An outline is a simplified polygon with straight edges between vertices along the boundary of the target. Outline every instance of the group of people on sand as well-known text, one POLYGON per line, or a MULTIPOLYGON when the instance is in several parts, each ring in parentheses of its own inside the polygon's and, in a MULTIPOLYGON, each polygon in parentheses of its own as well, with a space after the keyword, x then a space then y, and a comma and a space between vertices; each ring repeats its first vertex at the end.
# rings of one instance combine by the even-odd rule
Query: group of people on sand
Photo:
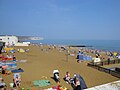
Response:
MULTIPOLYGON (((71 84, 71 85, 73 88, 73 90, 82 90, 87 88, 87 87, 83 79, 80 75, 75 73, 73 78, 70 77, 70 73, 68 72, 67 71, 64 78, 63 78, 66 82, 67 84, 71 84)), ((59 75, 59 71, 58 70, 54 70, 53 73, 54 80, 59 83, 60 81, 59 75)))
MULTIPOLYGON (((15 86, 18 90, 19 89, 21 85, 21 81, 20 76, 16 75, 13 80, 13 83, 10 83, 11 90, 14 90, 15 86)), ((7 90, 7 86, 4 82, 3 78, 1 76, 0 79, 0 90, 7 90)))
MULTIPOLYGON (((8 66, 9 65, 4 65, 0 64, 0 69, 1 73, 5 75, 8 75, 12 72, 7 70, 8 66)), ((6 60, 4 59, 6 58, 12 58, 11 61, 14 61, 12 62, 16 61, 16 56, 14 55, 6 54, 5 56, 1 56, 3 57, 1 62, 6 62, 10 60, 6 60)))
POLYGON ((93 56, 89 59, 93 60, 91 59, 94 59, 92 57, 98 57, 102 60, 113 60, 117 58, 118 59, 120 59, 120 53, 118 52, 105 51, 99 50, 94 50, 90 49, 84 50, 85 49, 80 49, 77 54, 77 57, 76 58, 78 63, 85 61, 84 60, 84 55, 85 55, 89 54, 93 56))
MULTIPOLYGON (((73 78, 70 77, 70 73, 68 72, 66 72, 66 74, 64 78, 64 79, 66 82, 67 83, 72 85, 73 89, 74 90, 82 90, 83 88, 81 86, 80 78, 78 78, 76 73, 75 73, 73 78)), ((84 89, 88 87, 86 85, 86 87, 84 89)))
MULTIPOLYGON (((6 66, 2 66, 2 63, 0 66, 1 71, 0 69, 1 73, 0 80, 0 90, 7 90, 6 87, 7 89, 7 85, 5 84, 3 79, 2 76, 5 75, 5 76, 11 74, 11 70, 7 70, 7 66, 8 68, 7 64, 6 66)), ((14 73, 13 83, 9 83, 11 84, 10 88, 11 86, 11 90, 15 90, 12 88, 17 87, 15 88, 20 88, 21 81, 19 73, 14 73), (18 75, 17 76, 17 74, 18 74, 18 75)), ((16 59, 15 55, 5 54, 7 55, 3 57, 10 58, 12 58, 13 62, 17 60, 16 59)), ((3 62, 5 62, 4 60, 3 62)), ((7 62, 7 61, 6 60, 6 62, 7 62)))

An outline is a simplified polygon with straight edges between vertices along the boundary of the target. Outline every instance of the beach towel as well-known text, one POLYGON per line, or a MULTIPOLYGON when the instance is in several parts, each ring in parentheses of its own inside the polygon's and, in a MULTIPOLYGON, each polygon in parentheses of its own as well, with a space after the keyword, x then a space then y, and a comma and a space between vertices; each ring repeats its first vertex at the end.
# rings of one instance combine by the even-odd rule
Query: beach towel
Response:
POLYGON ((0 63, 2 66, 2 68, 4 68, 8 70, 12 70, 17 68, 17 66, 16 62, 10 61, 6 61, 8 62, 2 62, 0 63))
POLYGON ((42 87, 50 85, 50 81, 48 80, 35 80, 37 81, 33 81, 34 86, 37 86, 42 87))
POLYGON ((4 69, 7 69, 8 67, 8 65, 6 65, 1 67, 4 69))
POLYGON ((21 60, 18 62, 23 63, 27 62, 27 60, 21 60))
POLYGON ((17 69, 10 71, 13 73, 17 73, 24 72, 24 70, 22 69, 17 69))
POLYGON ((7 67, 17 67, 17 64, 15 63, 7 63, 5 64, 9 66, 7 67))

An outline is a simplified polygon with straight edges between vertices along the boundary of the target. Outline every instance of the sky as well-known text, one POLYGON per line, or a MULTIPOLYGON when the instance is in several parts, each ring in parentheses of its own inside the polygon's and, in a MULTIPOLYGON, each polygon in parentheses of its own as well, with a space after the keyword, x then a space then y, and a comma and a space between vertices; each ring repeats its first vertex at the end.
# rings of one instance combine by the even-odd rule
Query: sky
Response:
POLYGON ((0 34, 9 35, 30 36, 38 36, 42 37, 46 39, 72 39, 79 40, 77 39, 88 40, 120 40, 120 0, 0 0, 0 34))

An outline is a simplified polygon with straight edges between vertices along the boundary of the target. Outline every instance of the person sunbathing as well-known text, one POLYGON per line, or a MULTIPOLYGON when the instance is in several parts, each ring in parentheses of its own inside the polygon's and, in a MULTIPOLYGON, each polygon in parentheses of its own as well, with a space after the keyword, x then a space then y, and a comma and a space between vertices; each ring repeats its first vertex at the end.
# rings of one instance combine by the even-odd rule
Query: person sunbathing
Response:
POLYGON ((0 80, 0 90, 3 89, 1 90, 6 90, 6 84, 2 81, 4 81, 1 77, 0 80))
POLYGON ((5 75, 10 75, 11 73, 12 72, 7 70, 3 68, 2 69, 2 74, 5 75))
POLYGON ((15 79, 14 78, 14 83, 17 88, 21 88, 20 87, 21 80, 17 75, 15 79))
POLYGON ((6 72, 4 68, 2 68, 2 74, 6 74, 6 72))

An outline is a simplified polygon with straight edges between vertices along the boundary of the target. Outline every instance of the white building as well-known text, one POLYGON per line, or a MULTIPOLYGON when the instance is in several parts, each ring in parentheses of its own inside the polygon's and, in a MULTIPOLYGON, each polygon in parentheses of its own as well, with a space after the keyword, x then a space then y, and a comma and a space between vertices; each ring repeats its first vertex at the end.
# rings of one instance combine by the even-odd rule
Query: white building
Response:
POLYGON ((1 35, 0 37, 0 41, 3 42, 5 42, 6 47, 7 46, 11 46, 16 44, 17 42, 18 44, 18 37, 14 36, 6 35, 7 36, 2 35, 4 36, 1 35))

